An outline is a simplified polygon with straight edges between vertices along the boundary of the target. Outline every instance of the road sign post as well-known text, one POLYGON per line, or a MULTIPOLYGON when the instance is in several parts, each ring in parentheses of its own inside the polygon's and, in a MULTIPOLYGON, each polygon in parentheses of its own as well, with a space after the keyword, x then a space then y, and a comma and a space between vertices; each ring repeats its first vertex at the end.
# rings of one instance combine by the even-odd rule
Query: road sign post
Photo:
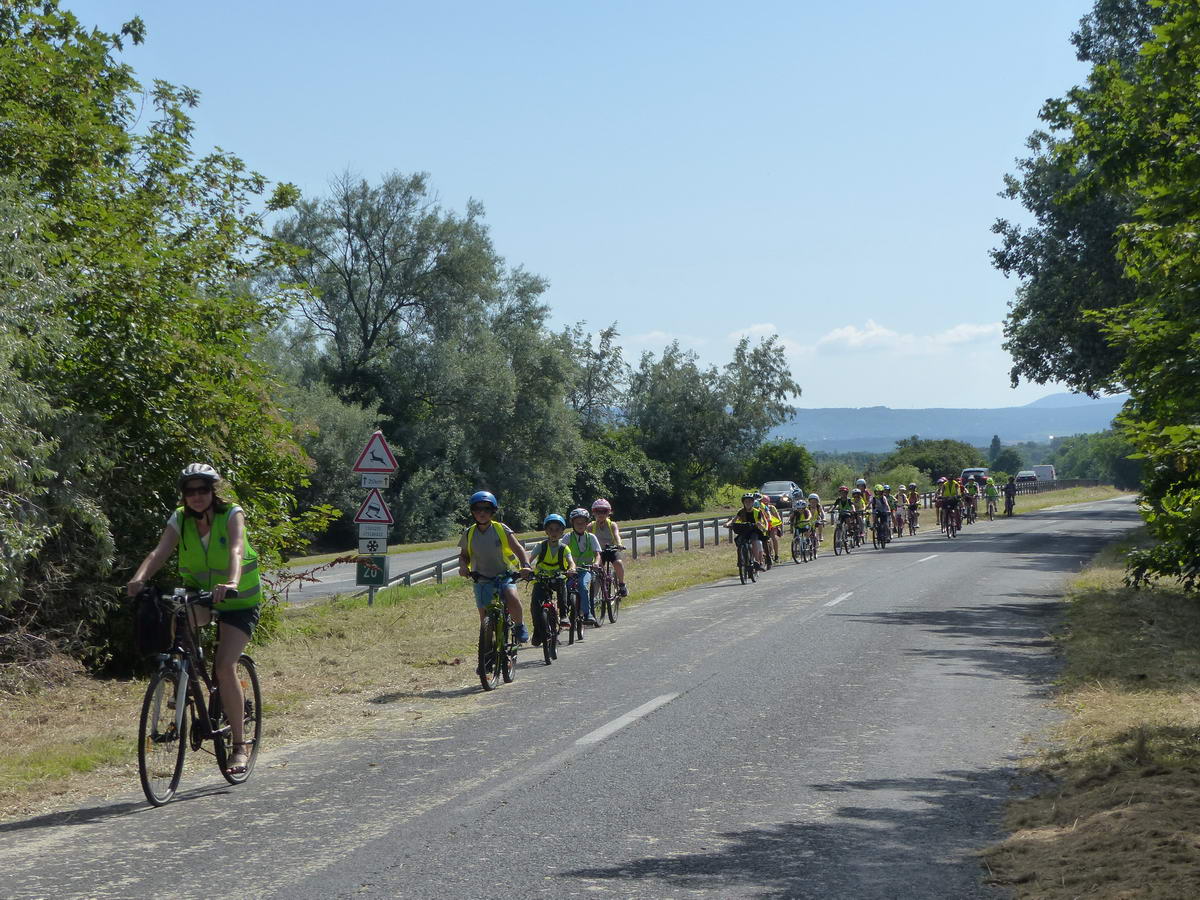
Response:
POLYGON ((388 568, 387 541, 388 531, 394 520, 379 490, 390 485, 390 475, 398 469, 398 464, 381 431, 376 430, 371 436, 351 469, 361 475, 361 486, 370 490, 353 520, 359 526, 359 556, 356 568, 356 585, 368 587, 368 605, 373 605, 375 590, 388 585, 388 568))

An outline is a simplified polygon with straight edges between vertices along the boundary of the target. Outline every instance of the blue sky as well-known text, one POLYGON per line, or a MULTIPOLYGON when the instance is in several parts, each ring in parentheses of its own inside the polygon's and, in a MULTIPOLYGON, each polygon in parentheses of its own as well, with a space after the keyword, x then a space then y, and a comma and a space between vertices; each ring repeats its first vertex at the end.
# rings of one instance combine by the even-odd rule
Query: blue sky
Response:
POLYGON ((797 406, 1000 406, 1021 404, 1059 389, 1055 385, 1010 387, 999 328, 1015 286, 989 265, 995 217, 1023 218, 1019 207, 996 196, 1044 101, 1084 79, 1067 37, 1091 2, 1024 0, 985 4, 926 0, 857 3, 555 2, 207 2, 202 4, 64 1, 84 22, 111 29, 136 14, 148 23, 148 41, 124 54, 145 83, 156 77, 201 90, 196 145, 224 147, 272 180, 296 182, 307 195, 323 192, 332 174, 348 169, 373 181, 388 171, 428 171, 444 205, 460 210, 471 196, 484 203, 496 247, 508 260, 548 277, 555 324, 585 320, 597 329, 616 320, 631 360, 676 338, 708 362, 723 363, 739 334, 780 333, 802 391, 797 406))

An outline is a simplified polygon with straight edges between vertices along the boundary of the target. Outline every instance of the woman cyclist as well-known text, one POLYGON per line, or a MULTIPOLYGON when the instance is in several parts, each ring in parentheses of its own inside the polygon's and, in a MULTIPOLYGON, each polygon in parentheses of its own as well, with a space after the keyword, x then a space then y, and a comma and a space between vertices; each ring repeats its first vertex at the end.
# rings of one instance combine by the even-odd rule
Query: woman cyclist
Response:
MULTIPOLYGON (((182 471, 178 481, 183 503, 169 517, 156 548, 142 561, 126 588, 129 596, 136 597, 178 547, 178 570, 187 587, 211 592, 219 627, 215 672, 222 704, 230 727, 233 750, 228 767, 229 774, 244 774, 249 762, 249 749, 244 739, 244 694, 236 672, 236 663, 249 642, 260 616, 261 582, 257 555, 246 540, 244 510, 222 499, 217 492, 221 477, 211 465, 193 462, 182 471), (228 591, 236 591, 237 597, 225 598, 228 591)), ((213 613, 202 607, 189 606, 195 627, 210 623, 213 613)))

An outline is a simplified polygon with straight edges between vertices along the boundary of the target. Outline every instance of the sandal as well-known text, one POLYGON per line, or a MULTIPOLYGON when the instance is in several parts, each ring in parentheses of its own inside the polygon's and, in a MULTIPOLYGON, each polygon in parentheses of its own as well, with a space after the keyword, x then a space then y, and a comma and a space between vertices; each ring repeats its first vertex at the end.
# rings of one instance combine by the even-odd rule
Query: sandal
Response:
POLYGON ((230 759, 226 768, 227 773, 232 775, 245 774, 247 770, 250 761, 248 753, 245 748, 248 747, 248 743, 238 743, 233 745, 235 749, 230 759))

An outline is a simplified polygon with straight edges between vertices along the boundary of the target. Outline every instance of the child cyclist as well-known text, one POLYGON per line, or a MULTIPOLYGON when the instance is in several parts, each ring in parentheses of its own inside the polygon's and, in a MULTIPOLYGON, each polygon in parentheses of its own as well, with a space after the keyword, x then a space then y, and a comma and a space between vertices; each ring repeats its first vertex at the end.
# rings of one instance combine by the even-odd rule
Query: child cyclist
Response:
POLYGON ((616 522, 611 520, 612 508, 610 502, 600 497, 592 503, 591 510, 595 520, 587 529, 597 537, 602 549, 602 556, 613 561, 617 582, 617 596, 627 596, 624 567, 620 551, 616 549, 607 550, 603 548, 618 548, 622 545, 619 528, 616 522))
POLYGON ((779 556, 779 544, 782 531, 782 518, 775 503, 774 497, 768 494, 762 497, 763 508, 768 520, 770 541, 772 550, 772 558, 777 560, 779 556))
POLYGON ((599 628, 599 621, 595 618, 590 595, 590 589, 592 573, 585 567, 599 564, 602 550, 598 538, 587 530, 591 517, 587 510, 577 507, 568 514, 571 528, 563 542, 579 568, 575 583, 579 598, 581 614, 589 625, 599 628))
POLYGON ((891 510, 891 532, 894 537, 900 537, 903 535, 904 516, 902 501, 904 494, 904 486, 901 485, 899 491, 899 497, 893 494, 890 485, 884 484, 885 495, 888 500, 891 510))
POLYGON ((816 529, 818 544, 823 543, 823 529, 825 522, 825 512, 819 494, 814 492, 809 494, 807 499, 809 508, 813 516, 813 522, 816 529))
MULTIPOLYGON (((534 573, 541 575, 575 575, 577 571, 571 552, 561 541, 566 523, 562 516, 550 513, 543 521, 543 528, 547 537, 534 548, 532 558, 534 573)), ((532 594, 531 606, 535 611, 545 600, 546 590, 542 584, 535 583, 532 594)), ((546 637, 541 630, 541 616, 534 615, 535 629, 532 643, 538 647, 546 637)), ((569 624, 569 620, 560 612, 560 618, 569 624)))
POLYGON ((758 504, 755 493, 747 492, 741 498, 742 508, 723 524, 725 528, 735 529, 735 533, 739 533, 739 537, 750 541, 756 564, 761 570, 764 566, 763 551, 763 542, 766 538, 769 527, 765 512, 758 504))
POLYGON ((485 619, 487 608, 491 601, 494 581, 496 577, 506 576, 500 592, 515 623, 514 636, 522 644, 529 640, 529 633, 523 621, 523 610, 513 582, 514 573, 524 574, 531 570, 527 551, 509 528, 502 523, 493 520, 498 508, 496 497, 488 491, 478 491, 470 497, 470 508, 474 522, 464 533, 460 540, 459 575, 466 578, 476 574, 482 577, 474 585, 475 599, 481 622, 485 619))

